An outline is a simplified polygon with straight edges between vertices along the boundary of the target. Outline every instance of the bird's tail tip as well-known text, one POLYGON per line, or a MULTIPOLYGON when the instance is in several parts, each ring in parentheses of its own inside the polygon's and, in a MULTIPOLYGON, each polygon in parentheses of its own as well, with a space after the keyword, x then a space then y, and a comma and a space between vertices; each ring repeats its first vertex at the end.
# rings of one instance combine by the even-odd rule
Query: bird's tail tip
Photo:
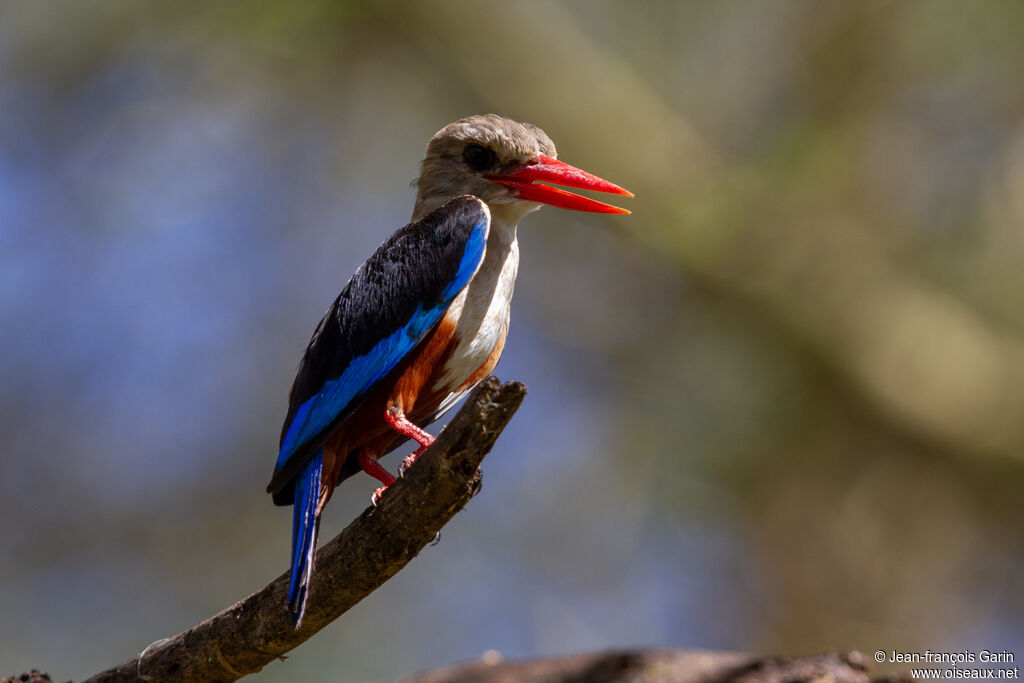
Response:
POLYGON ((297 595, 295 600, 290 599, 288 605, 288 610, 292 627, 296 630, 301 628, 302 622, 305 612, 306 591, 304 587, 297 595))
POLYGON ((287 605, 294 627, 299 629, 305 612, 314 561, 319 520, 317 513, 323 466, 323 454, 321 449, 303 468, 296 477, 295 484, 291 566, 291 572, 287 605))

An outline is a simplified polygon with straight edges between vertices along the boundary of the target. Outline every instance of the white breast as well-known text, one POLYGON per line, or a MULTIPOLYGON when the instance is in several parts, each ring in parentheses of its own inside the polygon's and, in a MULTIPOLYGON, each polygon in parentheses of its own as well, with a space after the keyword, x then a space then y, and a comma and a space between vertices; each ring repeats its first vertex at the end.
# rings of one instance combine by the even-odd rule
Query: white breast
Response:
POLYGON ((492 225, 483 262, 467 286, 454 300, 445 317, 456 322, 457 345, 444 368, 435 389, 451 391, 439 408, 438 416, 457 402, 469 389, 459 392, 454 391, 480 368, 491 354, 508 324, 510 307, 519 260, 518 245, 513 232, 510 240, 492 225))

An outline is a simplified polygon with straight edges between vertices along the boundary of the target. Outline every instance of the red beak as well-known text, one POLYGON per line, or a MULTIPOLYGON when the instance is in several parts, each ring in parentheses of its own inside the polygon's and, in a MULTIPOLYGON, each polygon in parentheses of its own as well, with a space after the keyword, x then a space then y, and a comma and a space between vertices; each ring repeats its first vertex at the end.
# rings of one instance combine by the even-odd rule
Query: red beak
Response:
POLYGON ((547 185, 535 184, 535 181, 548 181, 569 187, 587 189, 633 197, 631 192, 599 177, 541 153, 536 160, 503 175, 491 175, 485 176, 488 180, 506 186, 519 198, 568 209, 601 213, 630 214, 628 210, 588 198, 547 185))

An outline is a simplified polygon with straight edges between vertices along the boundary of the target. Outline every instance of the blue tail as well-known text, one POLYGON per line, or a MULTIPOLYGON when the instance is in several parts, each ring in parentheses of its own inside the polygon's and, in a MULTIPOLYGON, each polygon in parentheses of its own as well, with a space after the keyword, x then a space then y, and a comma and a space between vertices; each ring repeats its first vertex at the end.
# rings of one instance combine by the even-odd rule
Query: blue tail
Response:
POLYGON ((299 627, 304 614, 310 581, 312 574, 318 529, 317 506, 321 484, 323 464, 323 452, 321 448, 295 477, 291 573, 290 585, 288 597, 288 607, 291 613, 295 628, 299 627))

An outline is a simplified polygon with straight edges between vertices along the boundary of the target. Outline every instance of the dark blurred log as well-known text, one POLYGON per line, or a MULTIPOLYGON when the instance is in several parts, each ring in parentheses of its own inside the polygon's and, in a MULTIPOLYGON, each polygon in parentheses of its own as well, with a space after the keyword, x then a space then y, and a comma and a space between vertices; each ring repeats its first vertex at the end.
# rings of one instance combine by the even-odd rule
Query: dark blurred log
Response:
POLYGON ((34 669, 18 676, 12 676, 3 678, 1 683, 52 683, 52 680, 48 674, 34 669))
POLYGON ((370 507, 335 538, 318 550, 307 611, 301 629, 293 629, 285 604, 289 576, 287 572, 260 591, 182 633, 150 645, 143 652, 120 665, 87 679, 91 682, 136 681, 232 681, 258 670, 302 643, 360 601, 405 566, 474 495, 482 482, 478 466, 525 397, 526 387, 518 382, 502 383, 490 376, 477 388, 435 442, 388 491, 376 508, 370 507))
POLYGON ((729 652, 670 650, 629 650, 602 652, 539 660, 503 663, 499 656, 486 656, 477 661, 399 679, 396 683, 709 683, 725 682, 748 683, 791 683, 819 681, 833 683, 878 683, 913 680, 907 675, 874 677, 869 676, 870 659, 859 652, 830 653, 797 658, 765 657, 729 652))
MULTIPOLYGON (((499 654, 486 655, 479 660, 399 679, 396 683, 760 683, 900 683, 915 680, 906 674, 869 676, 870 660, 863 653, 852 651, 814 655, 805 657, 766 657, 730 652, 652 649, 611 651, 520 662, 503 662, 499 654)), ((21 677, 4 678, 3 682, 50 683, 48 675, 34 671, 21 677)))

